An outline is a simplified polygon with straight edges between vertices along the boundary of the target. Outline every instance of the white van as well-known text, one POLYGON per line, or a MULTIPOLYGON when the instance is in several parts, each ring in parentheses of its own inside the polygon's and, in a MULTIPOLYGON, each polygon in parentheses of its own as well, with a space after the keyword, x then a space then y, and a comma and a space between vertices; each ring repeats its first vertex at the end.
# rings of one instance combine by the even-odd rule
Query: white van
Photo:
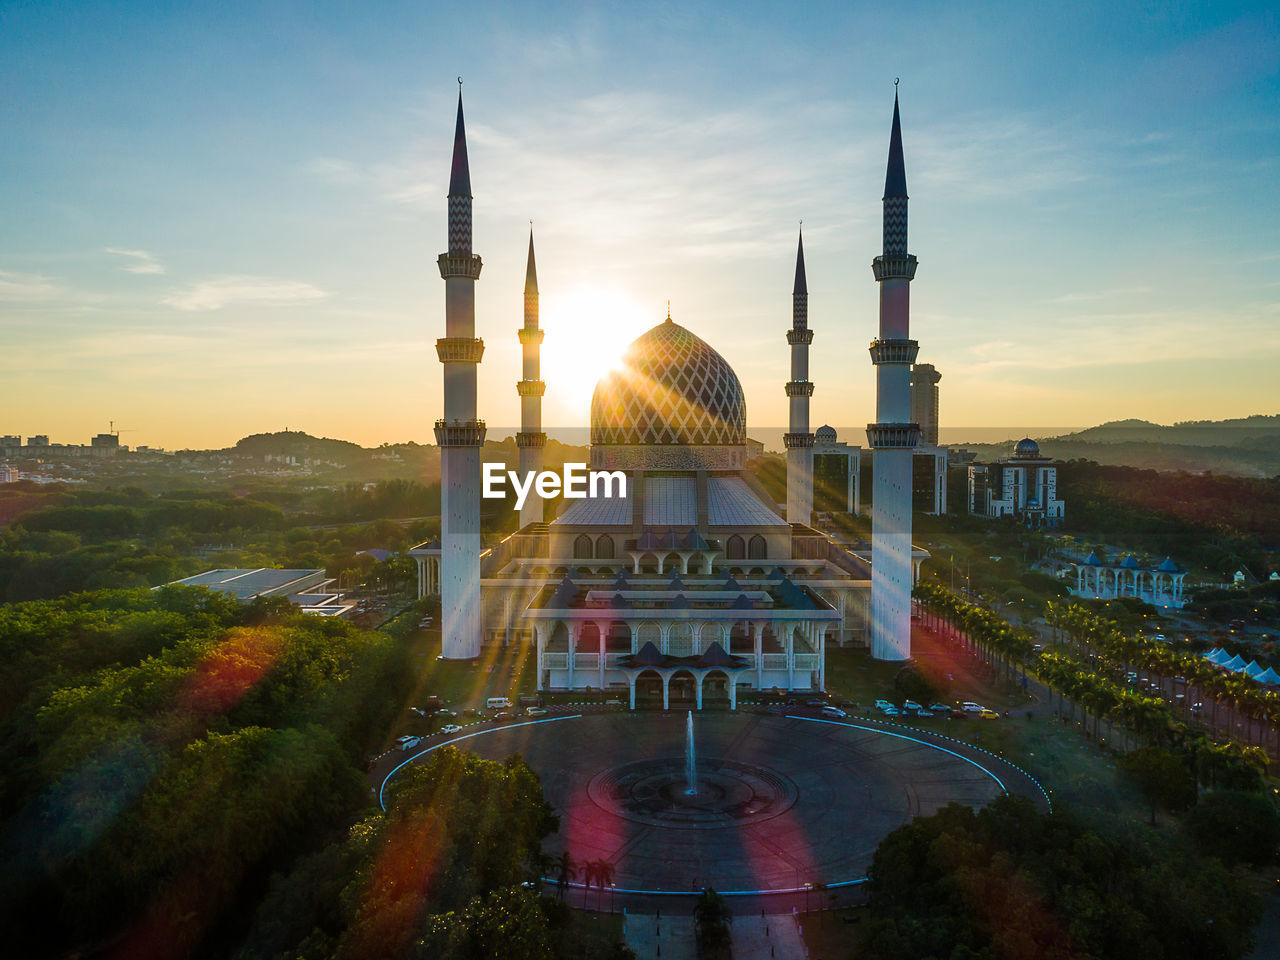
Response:
POLYGON ((493 710, 507 709, 512 707, 512 703, 509 698, 501 697, 494 697, 486 699, 486 708, 493 710))

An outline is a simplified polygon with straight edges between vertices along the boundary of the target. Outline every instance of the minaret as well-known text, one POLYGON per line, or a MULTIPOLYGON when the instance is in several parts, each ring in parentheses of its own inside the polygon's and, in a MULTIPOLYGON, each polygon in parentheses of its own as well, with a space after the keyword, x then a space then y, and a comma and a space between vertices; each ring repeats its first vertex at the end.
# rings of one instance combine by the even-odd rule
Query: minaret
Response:
POLYGON ((787 458, 787 520, 791 523, 810 524, 813 501, 813 480, 812 476, 814 435, 810 432, 809 405, 815 386, 809 379, 808 351, 814 335, 807 324, 807 286, 801 233, 798 243, 795 277, 793 289, 793 325, 786 335, 791 351, 791 378, 784 388, 789 401, 789 428, 783 439, 787 458))
POLYGON ((910 596, 913 580, 911 532, 913 450, 919 442, 920 427, 910 421, 910 372, 918 351, 918 342, 909 339, 909 285, 916 272, 917 258, 907 252, 907 190, 896 88, 883 206, 883 254, 873 260, 873 273, 880 286, 879 337, 869 345, 877 383, 877 422, 867 426, 869 444, 873 451, 871 656, 880 660, 902 660, 910 658, 910 596))
MULTIPOLYGON (((539 297, 537 284, 533 234, 531 229, 530 233, 524 301, 524 325, 518 333, 523 353, 523 379, 517 383, 517 391, 521 399, 521 431, 515 436, 519 452, 519 467, 523 477, 542 471, 546 435, 541 428, 541 399, 545 392, 545 384, 540 378, 540 347, 545 334, 539 327, 539 297)), ((543 499, 537 496, 528 496, 521 509, 520 524, 522 528, 531 523, 543 523, 543 499)))
POLYGON ((483 626, 480 599, 480 452, 485 436, 485 423, 477 418, 477 368, 484 352, 484 341, 475 337, 475 283, 483 267, 480 257, 472 253, 472 201, 461 92, 460 88, 448 202, 448 251, 438 256, 439 271, 446 284, 446 335, 436 343, 439 360, 444 366, 444 417, 435 423, 435 435, 441 451, 442 492, 441 517, 441 585, 444 659, 470 659, 479 656, 483 626))

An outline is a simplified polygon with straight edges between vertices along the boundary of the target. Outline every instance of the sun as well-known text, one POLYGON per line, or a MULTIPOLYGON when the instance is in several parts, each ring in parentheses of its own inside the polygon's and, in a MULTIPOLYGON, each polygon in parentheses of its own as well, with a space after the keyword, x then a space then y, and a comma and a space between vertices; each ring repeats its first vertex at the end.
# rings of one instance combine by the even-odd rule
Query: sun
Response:
POLYGON ((573 288, 560 295, 542 294, 540 301, 540 325, 545 332, 541 353, 542 377, 547 385, 544 427, 579 426, 587 421, 591 396, 598 378, 617 366, 628 345, 643 332, 661 321, 626 294, 612 289, 585 286, 573 288))

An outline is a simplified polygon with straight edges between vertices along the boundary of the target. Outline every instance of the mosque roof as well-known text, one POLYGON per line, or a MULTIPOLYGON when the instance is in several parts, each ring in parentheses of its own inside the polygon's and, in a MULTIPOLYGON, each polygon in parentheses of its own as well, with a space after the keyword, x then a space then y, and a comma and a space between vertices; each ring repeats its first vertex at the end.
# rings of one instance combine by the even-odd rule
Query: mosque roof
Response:
POLYGON ((1138 569, 1142 567, 1135 558, 1131 554, 1126 556, 1120 565, 1121 568, 1129 570, 1138 569))
POLYGON ((1176 564, 1167 555, 1157 568, 1157 572, 1172 573, 1180 573, 1185 572, 1176 564))
POLYGON ((625 352, 619 369, 598 380, 591 403, 591 444, 596 445, 690 445, 745 446, 745 398, 737 376, 724 358, 703 340, 669 318, 638 337, 625 352))
POLYGON ((746 659, 729 654, 718 642, 714 642, 701 654, 683 657, 665 655, 649 640, 637 652, 620 658, 620 665, 625 668, 673 668, 684 667, 698 669, 738 669, 746 666, 746 659))

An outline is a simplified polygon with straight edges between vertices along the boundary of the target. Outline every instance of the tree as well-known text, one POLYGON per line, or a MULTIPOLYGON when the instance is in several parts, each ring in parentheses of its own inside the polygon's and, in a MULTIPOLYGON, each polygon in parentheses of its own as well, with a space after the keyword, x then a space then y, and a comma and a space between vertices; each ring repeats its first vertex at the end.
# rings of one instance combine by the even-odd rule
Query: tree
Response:
POLYGON ((1262 867, 1274 861, 1280 844, 1280 816, 1271 800, 1257 792, 1222 790, 1207 794, 1189 813, 1185 822, 1186 832, 1205 853, 1219 858, 1229 865, 1243 862, 1255 867, 1262 867))
POLYGON ((1181 812, 1196 802, 1196 782, 1184 758, 1168 750, 1152 747, 1146 747, 1124 755, 1119 759, 1117 770, 1121 777, 1135 786, 1150 808, 1150 823, 1154 825, 1157 808, 1172 812, 1181 812))
POLYGON ((726 900, 711 887, 703 888, 693 908, 697 937, 701 955, 709 960, 718 960, 729 957, 730 936, 729 925, 732 921, 732 915, 726 900))
POLYGON ((557 870, 557 885, 560 899, 563 900, 567 886, 578 876, 578 864, 571 856, 569 851, 565 849, 555 861, 554 865, 557 870))

